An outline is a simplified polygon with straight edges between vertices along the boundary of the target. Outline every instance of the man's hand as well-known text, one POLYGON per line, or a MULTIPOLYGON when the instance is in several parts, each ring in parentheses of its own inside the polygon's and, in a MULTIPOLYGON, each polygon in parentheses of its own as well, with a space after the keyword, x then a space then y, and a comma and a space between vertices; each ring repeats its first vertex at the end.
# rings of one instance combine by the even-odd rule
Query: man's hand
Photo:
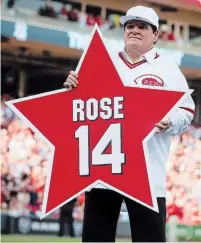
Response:
POLYGON ((171 123, 169 119, 167 120, 162 120, 158 123, 155 124, 156 129, 157 128, 155 132, 155 133, 159 133, 164 132, 171 126, 171 123))
POLYGON ((64 85, 65 88, 70 88, 77 87, 78 83, 78 76, 76 72, 72 71, 71 70, 66 80, 63 85, 64 85))

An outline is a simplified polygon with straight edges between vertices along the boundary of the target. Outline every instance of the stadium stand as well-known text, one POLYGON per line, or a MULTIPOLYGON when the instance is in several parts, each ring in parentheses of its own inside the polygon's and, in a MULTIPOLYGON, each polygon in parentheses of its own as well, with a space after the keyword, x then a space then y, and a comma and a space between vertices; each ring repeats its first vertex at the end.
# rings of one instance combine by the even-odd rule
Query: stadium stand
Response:
MULTIPOLYGON (((69 70, 75 68, 83 50, 83 46, 79 42, 83 33, 90 33, 92 26, 97 22, 108 39, 120 39, 123 29, 119 22, 119 17, 124 14, 127 8, 132 6, 131 0, 124 1, 124 6, 119 2, 113 0, 107 1, 89 0, 81 1, 51 1, 35 0, 31 1, 23 0, 1 0, 2 14, 1 18, 2 24, 1 42, 2 46, 2 75, 1 122, 1 206, 2 212, 17 216, 31 216, 39 218, 40 214, 47 171, 48 161, 50 150, 46 144, 38 138, 36 134, 29 128, 6 106, 4 102, 11 99, 60 88, 69 70), (67 45, 66 32, 70 32, 72 37, 67 45), (41 36, 39 31, 46 31, 46 37, 41 36), (54 34, 58 35, 58 39, 54 39, 54 34), (26 32, 28 27, 30 31, 26 32)), ((154 7, 159 13, 162 18, 160 25, 160 35, 158 45, 161 50, 167 49, 178 58, 181 68, 187 79, 190 87, 195 89, 193 96, 196 106, 196 113, 194 121, 189 130, 179 136, 173 138, 170 156, 167 162, 167 222, 174 218, 177 224, 192 226, 201 225, 201 106, 201 71, 200 67, 201 53, 201 22, 197 21, 201 16, 201 1, 192 0, 168 1, 148 0, 146 1, 137 1, 135 5, 139 3, 154 7)), ((77 221, 82 221, 83 215, 84 195, 80 195, 75 208, 74 216, 77 221)), ((59 209, 48 217, 58 219, 59 209)), ((122 211, 120 218, 125 216, 122 211)))

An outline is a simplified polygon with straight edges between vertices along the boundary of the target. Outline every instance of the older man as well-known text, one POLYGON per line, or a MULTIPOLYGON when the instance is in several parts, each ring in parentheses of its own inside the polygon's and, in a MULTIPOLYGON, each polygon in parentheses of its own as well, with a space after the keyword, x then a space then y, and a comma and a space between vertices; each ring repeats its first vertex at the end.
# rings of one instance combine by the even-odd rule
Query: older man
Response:
MULTIPOLYGON (((86 193, 83 230, 83 241, 88 242, 115 242, 116 228, 122 201, 125 201, 129 214, 132 238, 132 241, 145 242, 162 242, 166 241, 165 233, 166 229, 166 171, 165 166, 167 159, 171 142, 171 137, 180 133, 187 129, 193 118, 194 108, 194 104, 191 97, 188 97, 182 105, 169 119, 160 121, 156 125, 156 134, 148 141, 148 145, 151 167, 151 183, 153 183, 159 209, 159 213, 153 211, 111 190, 107 190, 103 187, 99 186, 86 193)), ((122 81, 125 86, 131 85, 144 87, 153 86, 165 87, 171 89, 188 89, 187 83, 185 78, 176 64, 173 59, 161 56, 157 52, 154 46, 158 39, 158 35, 159 19, 157 14, 153 9, 141 6, 130 8, 126 15, 121 17, 120 21, 124 26, 124 35, 125 47, 122 52, 113 54, 109 53, 122 81)), ((71 71, 64 85, 66 87, 77 87, 79 78, 75 72, 71 71)))

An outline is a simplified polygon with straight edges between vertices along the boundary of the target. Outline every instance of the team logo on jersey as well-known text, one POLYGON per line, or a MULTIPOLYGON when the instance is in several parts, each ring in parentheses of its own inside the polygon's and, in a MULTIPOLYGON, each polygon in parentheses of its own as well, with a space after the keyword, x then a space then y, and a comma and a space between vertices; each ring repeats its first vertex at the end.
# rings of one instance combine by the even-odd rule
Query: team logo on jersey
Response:
POLYGON ((149 86, 162 86, 160 87, 164 86, 164 84, 163 80, 159 77, 155 75, 149 74, 144 74, 146 75, 142 75, 134 80, 135 83, 138 84, 149 86))

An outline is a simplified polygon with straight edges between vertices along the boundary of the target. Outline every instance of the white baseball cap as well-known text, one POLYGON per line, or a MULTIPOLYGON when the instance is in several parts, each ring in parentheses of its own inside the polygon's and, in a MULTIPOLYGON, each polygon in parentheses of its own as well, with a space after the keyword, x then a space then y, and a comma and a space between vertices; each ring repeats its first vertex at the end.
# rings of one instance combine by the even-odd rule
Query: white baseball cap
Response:
POLYGON ((132 20, 140 20, 148 23, 154 25, 158 30, 159 24, 159 18, 156 12, 151 8, 146 7, 142 6, 135 6, 137 7, 133 7, 128 10, 125 16, 120 17, 120 22, 123 26, 127 21, 132 20))

